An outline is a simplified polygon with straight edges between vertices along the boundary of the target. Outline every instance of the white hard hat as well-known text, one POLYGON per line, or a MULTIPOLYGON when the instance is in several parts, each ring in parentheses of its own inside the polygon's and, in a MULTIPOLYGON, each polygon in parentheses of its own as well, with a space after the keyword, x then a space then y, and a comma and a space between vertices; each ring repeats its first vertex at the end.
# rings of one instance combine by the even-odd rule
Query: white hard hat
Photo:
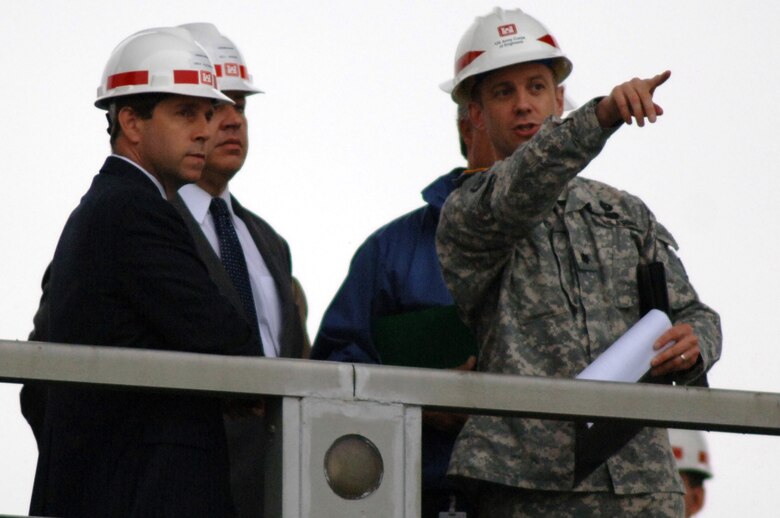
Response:
POLYGON ((246 64, 241 53, 233 42, 219 32, 215 25, 208 23, 190 23, 179 26, 190 32, 192 36, 207 52, 215 68, 218 82, 218 86, 221 91, 242 91, 249 95, 264 92, 253 85, 251 76, 248 72, 246 64))
POLYGON ((459 42, 455 56, 454 77, 440 85, 441 89, 450 94, 457 103, 468 101, 475 76, 479 74, 520 63, 536 61, 543 61, 552 69, 555 80, 559 85, 572 72, 572 63, 563 53, 551 33, 536 19, 524 13, 520 9, 506 10, 496 7, 490 14, 476 18, 459 42))
POLYGON ((108 109, 112 99, 128 95, 152 93, 166 93, 206 98, 229 103, 234 103, 218 90, 214 68, 205 50, 197 44, 188 31, 175 27, 166 27, 142 30, 123 40, 113 51, 105 67, 100 85, 97 90, 97 99, 94 106, 103 109, 108 109))
POLYGON ((669 429, 669 438, 676 461, 678 470, 697 472, 707 479, 713 476, 709 461, 709 455, 704 435, 701 431, 695 430, 669 429))

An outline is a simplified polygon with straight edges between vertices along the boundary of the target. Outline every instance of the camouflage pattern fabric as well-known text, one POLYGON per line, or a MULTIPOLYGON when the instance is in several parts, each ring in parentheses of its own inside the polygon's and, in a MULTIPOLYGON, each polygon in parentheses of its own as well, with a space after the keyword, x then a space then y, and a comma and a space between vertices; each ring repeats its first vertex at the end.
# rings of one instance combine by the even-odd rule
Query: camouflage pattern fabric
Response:
MULTIPOLYGON (((491 169, 469 178, 447 199, 437 233, 437 247, 444 277, 465 322, 473 329, 480 345, 479 370, 501 374, 573 378, 640 318, 635 268, 641 263, 657 260, 665 263, 673 321, 691 323, 700 342, 701 362, 675 379, 685 384, 710 367, 720 357, 721 337, 719 316, 700 301, 674 251, 677 243, 638 198, 601 183, 575 176, 597 155, 615 129, 603 130, 597 122, 594 99, 565 119, 548 119, 534 138, 491 169)), ((572 487, 574 460, 574 426, 569 422, 484 416, 473 416, 461 432, 450 463, 451 474, 522 488, 556 491, 612 491, 618 495, 682 490, 665 429, 646 428, 576 488, 572 487)))
POLYGON ((620 517, 643 518, 682 518, 684 514, 684 500, 681 494, 672 492, 631 495, 617 495, 606 492, 584 493, 540 491, 521 490, 486 483, 481 489, 478 511, 480 516, 511 518, 615 518, 620 517))

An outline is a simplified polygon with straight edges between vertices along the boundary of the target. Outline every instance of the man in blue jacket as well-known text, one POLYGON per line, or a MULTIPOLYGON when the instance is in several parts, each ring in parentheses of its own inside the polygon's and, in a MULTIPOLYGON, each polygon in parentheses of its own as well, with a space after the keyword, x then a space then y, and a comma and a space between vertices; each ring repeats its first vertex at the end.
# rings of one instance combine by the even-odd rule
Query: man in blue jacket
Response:
MULTIPOLYGON (((442 279, 434 242, 441 207, 456 185, 456 179, 466 171, 490 166, 494 160, 492 148, 485 133, 474 128, 469 121, 465 107, 459 107, 457 119, 462 153, 467 160, 469 169, 458 167, 437 179, 421 192, 426 205, 402 216, 379 229, 366 239, 354 255, 348 274, 325 314, 312 351, 312 359, 350 362, 428 367, 471 369, 475 367, 475 350, 469 350, 469 339, 451 332, 461 324, 455 314, 453 301, 442 279)), ((454 440, 464 421, 465 416, 436 412, 423 412, 422 456, 423 474, 422 493, 423 517, 438 516, 438 512, 450 510, 452 499, 458 511, 468 509, 463 496, 454 490, 444 478, 454 440)))

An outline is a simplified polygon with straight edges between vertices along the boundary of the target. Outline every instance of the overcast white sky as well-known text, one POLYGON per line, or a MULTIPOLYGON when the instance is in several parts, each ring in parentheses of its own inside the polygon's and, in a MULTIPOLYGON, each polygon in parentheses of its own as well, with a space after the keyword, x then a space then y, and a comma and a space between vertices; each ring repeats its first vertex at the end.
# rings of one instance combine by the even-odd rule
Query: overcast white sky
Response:
MULTIPOLYGON (((6 75, 0 86, 6 109, 0 131, 4 180, 9 188, 2 210, 0 264, 3 278, 0 305, 0 339, 26 339, 38 301, 40 277, 50 259, 64 223, 109 151, 103 113, 92 106, 102 70, 114 46, 128 34, 146 27, 210 20, 240 46, 257 83, 267 94, 249 99, 251 151, 247 164, 230 187, 243 203, 264 217, 287 239, 293 251, 294 271, 304 285, 310 304, 309 332, 314 337, 323 312, 344 277, 353 251, 372 230, 420 204, 419 191, 433 178, 462 163, 457 148, 453 103, 436 86, 450 76, 457 41, 476 15, 487 14, 496 1, 398 0, 391 2, 349 0, 177 2, 71 0, 15 3, 0 16, 0 51, 6 75)), ((522 8, 547 24, 575 66, 567 90, 580 103, 633 76, 649 76, 668 68, 674 74, 655 96, 667 114, 649 129, 623 128, 588 168, 587 175, 640 195, 680 242, 680 254, 702 299, 721 313, 725 338, 723 360, 711 371, 711 383, 718 388, 780 392, 780 353, 774 333, 780 293, 776 193, 780 192, 780 147, 776 143, 780 3, 768 0, 752 2, 592 0, 588 2, 531 0, 501 5, 522 8)), ((780 438, 710 433, 715 479, 710 482, 705 517, 774 516, 780 504, 777 482, 780 462, 780 438)), ((0 513, 26 514, 37 454, 32 435, 18 412, 18 385, 0 384, 0 513)))

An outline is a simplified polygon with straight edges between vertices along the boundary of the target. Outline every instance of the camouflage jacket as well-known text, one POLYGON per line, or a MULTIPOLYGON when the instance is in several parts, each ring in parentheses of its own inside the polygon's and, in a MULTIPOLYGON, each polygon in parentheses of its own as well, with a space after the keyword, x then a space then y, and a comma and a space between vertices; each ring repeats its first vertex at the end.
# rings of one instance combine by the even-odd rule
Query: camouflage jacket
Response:
MULTIPOLYGON (((534 138, 488 171, 471 176, 447 199, 437 233, 437 247, 445 280, 466 322, 473 328, 480 344, 479 370, 494 373, 573 378, 640 318, 636 266, 656 259, 665 263, 673 321, 691 323, 700 341, 702 362, 676 379, 683 383, 698 376, 719 358, 721 339, 719 315, 700 302, 674 250, 678 245, 640 199, 610 186, 576 176, 599 152, 615 129, 601 129, 595 116, 595 99, 564 120, 549 118, 534 138)), ((451 474, 523 488, 562 491, 572 490, 574 463, 574 424, 562 421, 481 416, 470 418, 460 435, 449 466, 451 474)), ((619 494, 681 490, 665 429, 646 428, 574 490, 579 491, 614 491, 619 494)))

